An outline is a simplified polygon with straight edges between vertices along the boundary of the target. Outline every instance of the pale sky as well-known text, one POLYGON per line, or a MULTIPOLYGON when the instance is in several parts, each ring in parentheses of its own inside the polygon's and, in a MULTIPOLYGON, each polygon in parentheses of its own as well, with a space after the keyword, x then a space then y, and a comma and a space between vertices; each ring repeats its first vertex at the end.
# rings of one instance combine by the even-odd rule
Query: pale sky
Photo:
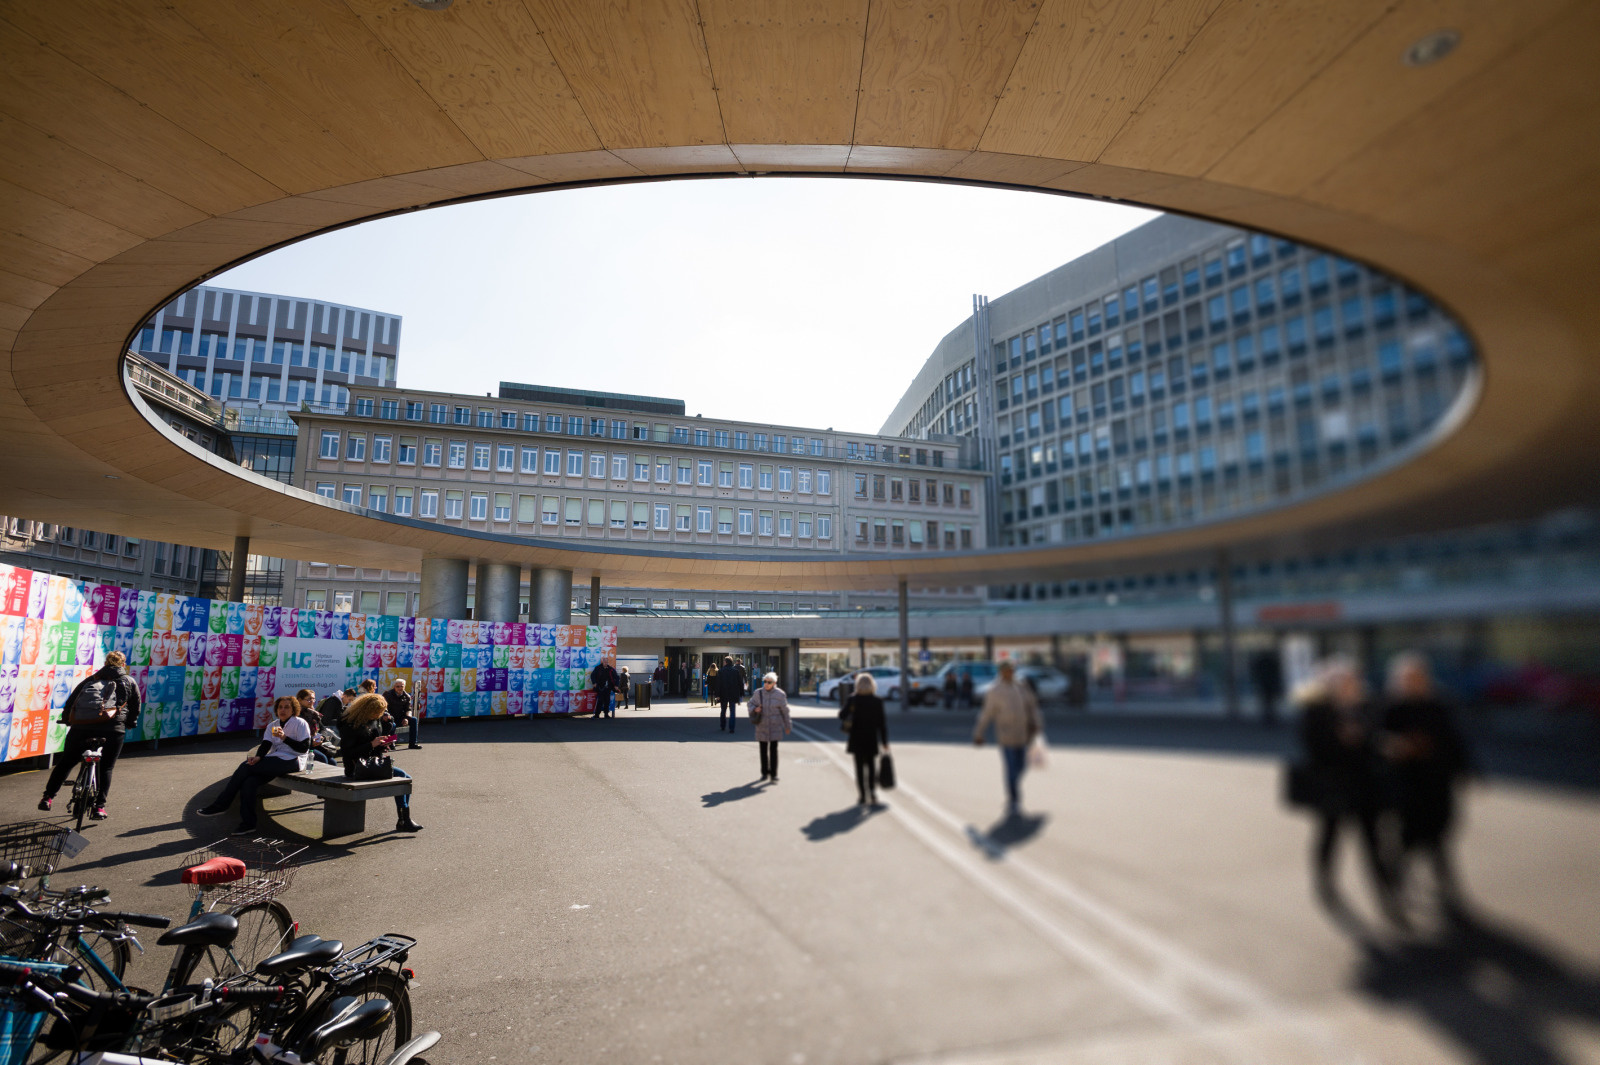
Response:
POLYGON ((404 316, 397 380, 402 387, 491 394, 503 380, 684 399, 689 414, 876 433, 938 341, 969 315, 973 293, 998 296, 1156 216, 1153 212, 1060 196, 906 181, 802 178, 731 178, 624 185, 526 195, 409 214, 318 236, 218 276, 210 284, 344 303, 404 316))

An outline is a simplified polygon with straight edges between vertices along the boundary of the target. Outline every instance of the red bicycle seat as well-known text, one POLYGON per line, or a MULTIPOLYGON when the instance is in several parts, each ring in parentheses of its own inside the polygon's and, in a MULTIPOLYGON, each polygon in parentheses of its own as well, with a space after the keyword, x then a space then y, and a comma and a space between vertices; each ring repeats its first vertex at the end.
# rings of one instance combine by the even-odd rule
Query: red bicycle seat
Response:
POLYGON ((181 881, 186 884, 208 885, 242 880, 246 874, 246 864, 239 859, 227 857, 216 857, 196 866, 182 870, 181 881))

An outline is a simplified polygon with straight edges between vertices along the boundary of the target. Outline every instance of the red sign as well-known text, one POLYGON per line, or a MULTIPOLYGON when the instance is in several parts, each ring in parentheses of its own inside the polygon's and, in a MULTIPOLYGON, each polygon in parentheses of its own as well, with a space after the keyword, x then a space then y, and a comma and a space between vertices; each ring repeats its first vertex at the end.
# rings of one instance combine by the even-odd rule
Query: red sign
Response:
POLYGON ((1257 620, 1264 624, 1284 624, 1337 621, 1342 617, 1342 607, 1338 601, 1290 604, 1277 604, 1260 607, 1257 612, 1257 620))

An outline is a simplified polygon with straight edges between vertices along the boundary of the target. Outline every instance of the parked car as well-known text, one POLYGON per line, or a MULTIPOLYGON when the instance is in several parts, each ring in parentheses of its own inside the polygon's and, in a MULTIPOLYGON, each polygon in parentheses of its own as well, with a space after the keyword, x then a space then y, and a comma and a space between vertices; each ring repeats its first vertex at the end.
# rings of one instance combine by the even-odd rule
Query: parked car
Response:
POLYGON ((900 671, 894 667, 879 666, 853 670, 818 683, 817 694, 819 701, 835 701, 842 705, 852 692, 855 679, 862 671, 871 674, 877 683, 879 696, 887 702, 898 700, 900 671))
POLYGON ((954 673, 957 679, 958 689, 962 675, 969 675, 973 678, 974 700, 981 700, 982 695, 997 674, 995 663, 983 661, 953 661, 947 663, 931 675, 915 678, 913 685, 913 695, 920 693, 923 701, 936 704, 942 701, 946 677, 954 673))
POLYGON ((1065 699, 1070 687, 1070 678, 1064 673, 1052 667, 1042 666, 1026 666, 1017 668, 1017 676, 1024 683, 1028 685, 1038 699, 1042 701, 1065 699))

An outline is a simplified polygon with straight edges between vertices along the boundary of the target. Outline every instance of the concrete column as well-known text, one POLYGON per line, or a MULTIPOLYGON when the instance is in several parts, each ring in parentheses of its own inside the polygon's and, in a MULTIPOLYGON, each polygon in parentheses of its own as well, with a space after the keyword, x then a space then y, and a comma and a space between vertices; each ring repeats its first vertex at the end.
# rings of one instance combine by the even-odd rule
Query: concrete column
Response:
POLYGON ((1063 670, 1063 660, 1061 646, 1061 639, 1059 633, 1052 633, 1050 638, 1051 658, 1051 663, 1052 667, 1058 670, 1063 670))
POLYGON ((1222 643, 1221 654, 1221 672, 1222 692, 1227 715, 1231 718, 1237 718, 1241 712, 1236 671, 1236 656, 1231 556, 1224 548, 1217 554, 1218 582, 1218 604, 1222 643))
POLYGON ((600 626, 600 609, 601 579, 598 573, 591 575, 590 588, 589 626, 600 626))
POLYGON ((469 565, 468 560, 448 558, 423 558, 420 571, 417 616, 432 618, 467 619, 467 592, 469 565))
POLYGON ((862 669, 866 668, 867 664, 866 642, 864 637, 858 637, 858 651, 859 655, 858 668, 862 669))
POLYGON ((898 581, 899 652, 900 697, 902 713, 910 709, 909 668, 908 606, 907 583, 905 579, 898 581))
POLYGON ((566 569, 546 568, 533 569, 530 609, 532 620, 542 624, 571 624, 572 571, 566 569))
POLYGON ((495 622, 514 622, 520 620, 521 566, 516 564, 483 562, 477 565, 474 615, 477 619, 495 622))
POLYGON ((249 536, 236 536, 234 539, 228 596, 230 602, 242 602, 244 598, 250 543, 249 536))
POLYGON ((792 696, 798 697, 800 669, 799 671, 800 641, 796 638, 792 638, 789 642, 786 654, 784 676, 784 689, 792 696))
POLYGON ((992 662, 994 659, 994 639, 992 635, 984 635, 984 660, 992 662))

